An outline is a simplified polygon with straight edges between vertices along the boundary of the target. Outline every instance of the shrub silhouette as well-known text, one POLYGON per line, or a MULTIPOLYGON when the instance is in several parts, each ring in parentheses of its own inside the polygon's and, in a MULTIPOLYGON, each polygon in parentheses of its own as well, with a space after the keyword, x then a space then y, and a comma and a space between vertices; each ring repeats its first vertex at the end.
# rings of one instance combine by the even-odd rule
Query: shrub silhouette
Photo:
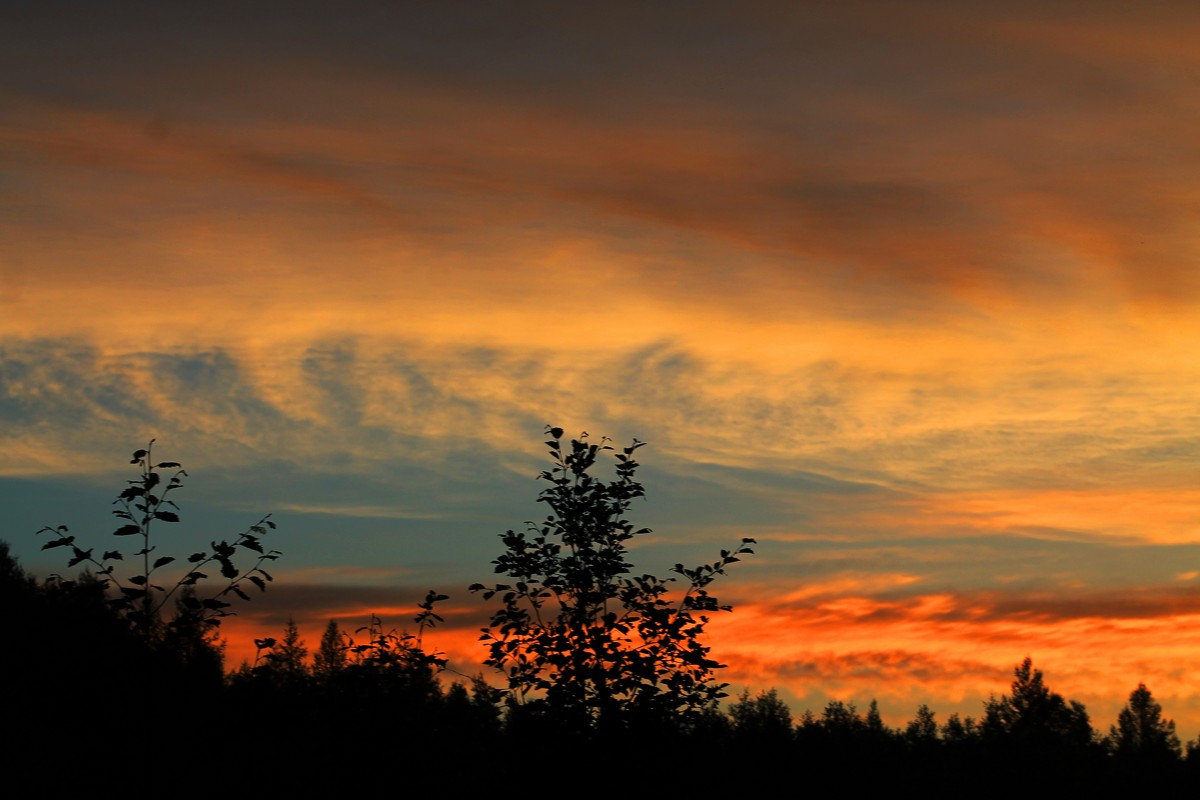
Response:
POLYGON ((372 614, 369 624, 356 629, 356 635, 366 635, 364 641, 358 643, 352 637, 346 636, 346 650, 349 660, 344 670, 361 673, 370 680, 396 682, 422 687, 427 691, 436 684, 436 675, 446 666, 446 660, 441 652, 426 652, 423 645, 424 631, 443 621, 442 617, 434 612, 434 605, 449 597, 430 589, 425 598, 418 606, 422 610, 413 618, 418 627, 417 635, 385 628, 380 618, 372 614))
POLYGON ((547 427, 552 468, 539 475, 548 485, 538 497, 551 511, 540 524, 529 522, 527 532, 508 531, 501 536, 507 550, 493 562, 496 573, 507 575, 511 582, 469 587, 487 599, 499 596, 503 602, 480 637, 490 648, 486 663, 504 672, 514 704, 531 704, 526 713, 542 714, 570 731, 620 730, 634 724, 658 724, 679 719, 695 720, 722 696, 726 685, 714 682, 714 672, 721 667, 700 639, 711 613, 728 609, 707 591, 711 582, 742 555, 751 553, 749 538, 714 562, 689 569, 676 563, 672 578, 633 574, 627 551, 633 538, 650 533, 647 528, 635 529, 625 516, 633 499, 644 496, 643 486, 636 480, 638 440, 618 452, 604 439, 598 444, 587 441, 587 433, 564 446, 562 428, 547 427), (591 473, 601 455, 610 452, 615 460, 615 480, 604 481, 591 473), (670 598, 670 584, 681 579, 686 589, 678 599, 670 598))

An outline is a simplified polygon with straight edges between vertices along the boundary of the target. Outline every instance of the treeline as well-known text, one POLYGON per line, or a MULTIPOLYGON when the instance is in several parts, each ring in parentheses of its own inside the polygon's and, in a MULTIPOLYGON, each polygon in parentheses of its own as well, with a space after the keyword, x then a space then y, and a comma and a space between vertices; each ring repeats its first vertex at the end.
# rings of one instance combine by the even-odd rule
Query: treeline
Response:
MULTIPOLYGON (((700 716, 665 725, 630 715, 610 741, 617 750, 644 736, 651 753, 721 753, 747 760, 760 775, 783 774, 800 763, 882 784, 898 776, 967 781, 990 774, 999 785, 1031 781, 1068 787, 1200 786, 1200 739, 1181 744, 1174 725, 1145 684, 1138 684, 1109 728, 1095 729, 1084 705, 1052 691, 1029 657, 1015 668, 1008 692, 984 700, 979 718, 953 713, 943 720, 926 704, 919 705, 912 720, 896 728, 885 724, 874 700, 861 712, 854 704, 832 699, 819 714, 807 709, 797 718, 775 689, 752 694, 748 690, 722 705, 710 704, 700 716)), ((379 658, 392 659, 402 675, 421 675, 422 701, 459 736, 472 741, 538 738, 562 744, 578 737, 594 746, 606 743, 602 731, 574 729, 545 704, 505 705, 505 693, 490 687, 481 677, 471 681, 470 690, 455 682, 443 693, 432 678, 439 660, 411 644, 412 638, 384 634, 373 619, 365 645, 357 645, 331 620, 312 656, 291 620, 258 665, 245 664, 229 677, 231 689, 290 693, 321 692, 355 675, 366 664, 380 665, 379 658)), ((387 667, 374 676, 386 683, 387 667)))
POLYGON ((1191 741, 1185 750, 1148 689, 1139 685, 1109 731, 1095 730, 1084 707, 1052 691, 1028 659, 1016 668, 1009 692, 984 701, 981 717, 939 716, 925 705, 898 729, 884 724, 874 702, 864 712, 840 700, 796 718, 774 690, 742 696, 692 717, 639 717, 632 708, 618 725, 581 727, 541 699, 521 701, 479 679, 447 680, 438 657, 373 619, 357 637, 343 633, 333 621, 312 651, 291 623, 276 638, 260 640, 260 658, 226 675, 214 628, 188 625, 182 612, 151 637, 138 634, 115 612, 96 581, 38 581, 25 573, 0 542, 0 605, 5 617, 5 724, 10 775, 37 774, 46 785, 82 788, 125 782, 183 785, 183 793, 244 782, 266 792, 390 788, 399 780, 413 786, 470 787, 508 772, 599 787, 690 777, 708 788, 742 788, 760 781, 788 781, 798 795, 815 788, 849 790, 920 779, 932 793, 987 781, 990 788, 1129 789, 1200 786, 1200 744, 1191 741))
POLYGON ((422 644, 423 631, 441 621, 434 607, 447 596, 431 590, 417 609, 414 635, 391 630, 375 618, 349 636, 331 622, 311 656, 292 623, 279 636, 259 639, 256 660, 226 675, 218 627, 233 603, 268 589, 278 552, 264 543, 276 526, 267 515, 236 536, 187 555, 160 551, 161 527, 181 522, 176 497, 187 474, 178 462, 153 459, 153 442, 131 456, 138 472, 115 499, 117 548, 88 547, 64 526, 42 529, 43 548, 68 553, 68 566, 87 569, 77 580, 28 576, 0 542, 0 607, 6 743, 0 749, 10 779, 77 791, 197 794, 415 791, 427 788, 533 795, 635 788, 691 793, 785 787, 787 796, 825 790, 846 794, 916 782, 925 794, 1072 791, 1200 786, 1200 744, 1184 747, 1147 688, 1139 685, 1110 731, 1095 730, 1084 706, 1051 691, 1028 659, 1016 668, 1010 692, 987 700, 980 718, 939 718, 925 706, 902 728, 885 726, 874 704, 864 713, 838 700, 797 720, 773 690, 727 703, 703 632, 712 615, 731 611, 712 594, 712 583, 753 550, 749 538, 693 568, 677 563, 666 577, 636 572, 629 560, 631 540, 651 532, 626 519, 632 501, 646 494, 636 478, 638 440, 621 449, 582 436, 564 442, 562 429, 547 427, 550 468, 540 474, 546 517, 500 536, 505 550, 492 563, 498 583, 468 587, 493 609, 481 639, 499 689, 479 677, 448 681, 445 661, 422 644), (597 461, 611 458, 612 479, 595 477, 597 461))

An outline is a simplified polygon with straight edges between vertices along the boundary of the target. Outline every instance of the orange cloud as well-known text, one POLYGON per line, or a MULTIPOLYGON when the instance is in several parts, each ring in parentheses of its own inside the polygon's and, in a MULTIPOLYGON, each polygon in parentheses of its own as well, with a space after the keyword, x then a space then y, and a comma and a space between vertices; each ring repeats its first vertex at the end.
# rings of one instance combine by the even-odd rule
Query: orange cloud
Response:
POLYGON ((925 697, 945 715, 955 710, 978 716, 987 694, 1007 691, 1012 667, 1028 654, 1052 676, 1056 689, 1089 705, 1095 726, 1107 726, 1138 681, 1146 681, 1171 709, 1185 731, 1200 727, 1196 691, 1187 675, 1190 656, 1200 645, 1200 616, 1195 611, 1195 590, 1121 601, 1099 594, 1064 604, 1059 592, 1025 598, 996 595, 922 595, 895 601, 850 597, 807 605, 741 605, 734 614, 715 617, 712 629, 713 650, 730 666, 725 678, 738 684, 785 689, 790 697, 818 697, 866 700, 876 696, 896 713, 909 713, 925 697))

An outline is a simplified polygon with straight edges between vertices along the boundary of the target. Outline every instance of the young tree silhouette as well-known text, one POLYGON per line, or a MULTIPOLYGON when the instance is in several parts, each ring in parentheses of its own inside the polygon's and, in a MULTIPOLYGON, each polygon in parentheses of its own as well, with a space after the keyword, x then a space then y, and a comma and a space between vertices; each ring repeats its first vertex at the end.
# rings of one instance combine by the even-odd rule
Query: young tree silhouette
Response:
POLYGON ((634 574, 627 553, 632 539, 650 533, 648 528, 637 529, 625 518, 631 502, 645 493, 635 476, 639 465, 633 455, 645 442, 636 441, 617 452, 605 439, 593 444, 585 435, 564 445, 562 428, 547 427, 552 468, 539 475, 548 485, 537 498, 549 507, 549 515, 523 532, 508 531, 501 536, 507 550, 493 562, 496 573, 508 576, 511 582, 469 587, 487 599, 498 596, 503 602, 481 634, 490 651, 486 663, 502 671, 517 703, 542 695, 536 702, 572 731, 620 730, 634 723, 657 724, 670 720, 698 718, 703 710, 725 694, 713 677, 722 664, 711 658, 701 636, 712 612, 730 610, 707 591, 710 583, 749 550, 749 538, 714 562, 689 569, 676 563, 671 578, 634 574), (613 454, 616 479, 606 481, 591 473, 601 455, 613 454), (685 591, 672 599, 671 583, 681 580, 685 591))
POLYGON ((159 550, 155 535, 160 524, 179 524, 179 508, 171 496, 182 487, 187 473, 177 461, 153 462, 153 438, 145 449, 134 451, 130 463, 138 467, 140 474, 112 502, 118 507, 111 512, 120 522, 113 537, 129 537, 142 548, 131 554, 142 566, 123 579, 115 572, 115 562, 126 560, 123 550, 106 550, 97 558, 94 547, 84 551, 66 526, 45 527, 37 532, 53 536, 41 549, 65 547, 73 551, 67 567, 85 564, 96 568, 96 577, 108 588, 117 590, 109 602, 134 630, 149 640, 162 636, 162 613, 173 597, 181 603, 181 610, 201 624, 216 627, 231 605, 225 598, 231 595, 250 600, 245 588, 248 582, 264 592, 272 578, 263 565, 280 557, 279 550, 265 550, 261 539, 276 526, 269 514, 231 540, 212 541, 210 549, 194 553, 185 559, 190 566, 173 582, 158 583, 161 570, 178 560, 175 556, 154 554, 159 550), (210 577, 204 570, 217 567, 226 583, 218 593, 201 599, 195 588, 210 577), (233 563, 240 550, 254 553, 255 565, 243 572, 233 563), (165 484, 162 475, 171 473, 165 484))

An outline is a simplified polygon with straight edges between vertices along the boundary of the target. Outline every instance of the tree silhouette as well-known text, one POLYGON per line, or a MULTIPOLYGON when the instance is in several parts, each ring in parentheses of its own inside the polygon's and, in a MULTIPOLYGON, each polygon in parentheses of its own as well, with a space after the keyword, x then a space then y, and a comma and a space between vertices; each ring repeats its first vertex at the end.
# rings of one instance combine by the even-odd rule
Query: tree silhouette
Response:
POLYGON ((1161 704, 1157 703, 1144 683, 1139 683, 1138 687, 1132 692, 1127 703, 1119 713, 1116 725, 1110 728, 1108 743, 1115 757, 1120 761, 1141 766, 1159 766, 1179 760, 1181 747, 1173 720, 1163 720, 1161 704))
POLYGON ((885 736, 887 732, 886 726, 884 725, 881 714, 878 707, 878 703, 876 699, 872 699, 869 705, 867 714, 865 720, 868 731, 874 736, 878 738, 885 736))
POLYGON ((1091 778, 1104 769, 1103 752, 1096 744, 1086 709, 1076 701, 1069 701, 1046 686, 1041 671, 1033 668, 1031 659, 1027 658, 1015 669, 1011 695, 988 699, 980 729, 980 745, 992 765, 1019 763, 1026 772, 1056 789, 1065 790, 1091 778))
POLYGON ((963 719, 957 712, 951 714, 941 728, 941 736, 944 741, 954 746, 964 745, 972 742, 979 736, 979 728, 974 718, 968 716, 963 719))
POLYGON ((740 737, 756 742, 789 742, 793 739, 794 727, 790 708, 779 696, 775 689, 761 692, 753 698, 747 688, 730 707, 728 712, 733 724, 733 730, 740 737))
MULTIPOLYGON (((38 581, 25 573, 11 555, 6 543, 0 541, 0 607, 5 633, 0 639, 0 689, 3 693, 3 728, 7 732, 4 763, 8 784, 20 786, 19 775, 41 782, 53 774, 55 785, 69 790, 94 779, 106 762, 124 755, 125 736, 96 735, 118 699, 125 719, 142 712, 144 704, 127 702, 145 688, 145 666, 162 654, 133 632, 105 601, 103 584, 86 575, 75 581, 38 581)), ((164 671, 174 664, 166 661, 164 671)))
POLYGON ((314 654, 313 673, 320 680, 327 680, 345 668, 348 661, 347 652, 347 646, 344 636, 335 620, 331 619, 322 635, 318 648, 314 654))
POLYGON ((934 713, 927 704, 921 703, 918 708, 915 717, 907 724, 904 735, 909 744, 916 747, 930 747, 938 742, 939 727, 936 721, 934 713))
POLYGON ((548 485, 537 498, 549 507, 549 515, 523 532, 507 531, 501 538, 507 550, 494 561, 495 571, 512 582, 469 587, 487 599, 498 596, 503 602, 480 637, 490 648, 486 663, 502 671, 517 703, 538 699, 552 717, 572 730, 616 730, 635 723, 648 724, 697 719, 704 709, 725 694, 713 675, 720 666, 700 639, 711 613, 728 609, 707 591, 710 583, 749 550, 750 538, 714 562, 689 569, 676 563, 672 578, 633 574, 627 551, 632 540, 651 532, 647 528, 636 529, 625 517, 632 500, 644 496, 633 454, 645 443, 637 441, 617 452, 604 438, 599 444, 588 441, 586 434, 564 446, 562 428, 546 428, 552 468, 539 475, 548 485), (599 456, 612 453, 616 479, 606 481, 591 474, 599 456), (671 599, 671 583, 683 579, 683 595, 671 599))

